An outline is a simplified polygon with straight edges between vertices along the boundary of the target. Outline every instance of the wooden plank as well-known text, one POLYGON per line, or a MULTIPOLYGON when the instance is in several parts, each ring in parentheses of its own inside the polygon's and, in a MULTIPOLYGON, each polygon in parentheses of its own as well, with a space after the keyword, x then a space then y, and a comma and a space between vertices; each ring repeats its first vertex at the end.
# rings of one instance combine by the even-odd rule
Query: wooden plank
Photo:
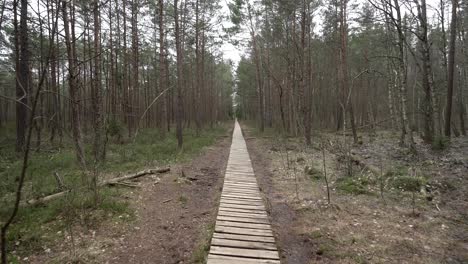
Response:
POLYGON ((218 226, 219 225, 215 226, 215 231, 219 233, 242 234, 240 235, 251 235, 260 236, 273 237, 273 234, 271 230, 264 230, 256 229, 242 228, 234 227, 218 226))
POLYGON ((260 197, 260 193, 258 192, 236 191, 230 190, 227 190, 223 191, 222 195, 233 195, 249 197, 260 197))
POLYGON ((240 183, 245 185, 249 185, 253 186, 258 187, 257 183, 255 179, 245 179, 227 178, 226 180, 226 177, 224 183, 234 184, 238 184, 240 183))
POLYGON ((221 202, 223 203, 234 204, 254 205, 262 205, 263 207, 263 202, 261 201, 246 200, 236 199, 225 198, 221 198, 221 202))
POLYGON ((232 192, 246 193, 250 193, 260 196, 260 193, 258 189, 245 190, 241 190, 234 188, 233 188, 230 186, 225 186, 226 189, 223 188, 223 193, 232 192))
POLYGON ((212 245, 217 246, 221 246, 239 248, 258 249, 273 250, 277 250, 276 245, 273 243, 269 243, 259 242, 249 241, 235 240, 216 238, 212 238, 211 243, 212 245))
POLYGON ((232 174, 236 175, 234 174, 246 175, 250 175, 254 176, 255 175, 253 170, 251 171, 242 171, 235 169, 230 168, 226 168, 226 173, 228 174, 232 174))
POLYGON ((240 184, 252 186, 258 187, 257 182, 253 180, 241 179, 225 179, 224 184, 240 184))
POLYGON ((259 190, 258 186, 252 185, 248 185, 241 183, 232 183, 228 182, 230 183, 224 183, 223 188, 229 187, 234 188, 249 188, 253 190, 259 190))
POLYGON ((210 250, 210 254, 217 255, 233 256, 240 257, 248 257, 253 258, 268 259, 279 260, 279 256, 277 251, 264 250, 250 249, 244 249, 225 247, 216 246, 212 246, 210 250))
POLYGON ((263 201, 261 197, 253 196, 240 196, 228 194, 223 194, 222 193, 221 198, 229 198, 243 200, 252 200, 263 201))
POLYGON ((229 187, 230 188, 235 190, 238 189, 245 189, 258 191, 259 190, 258 186, 247 185, 242 183, 225 183, 223 188, 226 189, 229 187))
POLYGON ((208 261, 207 264, 279 264, 281 263, 277 260, 268 260, 264 259, 264 260, 260 259, 244 258, 225 256, 217 255, 211 255, 211 253, 208 257, 208 261))
POLYGON ((265 224, 269 224, 269 223, 268 219, 254 218, 241 217, 237 216, 238 217, 232 216, 228 216, 218 215, 217 218, 217 220, 226 221, 238 222, 247 223, 256 223, 265 224))
POLYGON ((247 205, 254 206, 264 206, 262 202, 260 201, 246 201, 238 200, 223 199, 222 198, 221 203, 228 204, 247 205))
POLYGON ((254 213, 261 214, 265 214, 266 216, 266 210, 263 208, 258 208, 240 207, 236 207, 222 204, 221 206, 220 204, 219 210, 225 211, 238 212, 254 213))
POLYGON ((229 185, 225 185, 223 188, 223 192, 243 192, 258 193, 259 196, 259 189, 257 188, 242 187, 238 186, 234 187, 229 185))
POLYGON ((241 212, 237 212, 225 211, 221 210, 218 212, 218 216, 222 216, 237 217, 249 218, 258 219, 268 219, 268 216, 265 214, 256 214, 241 212))
POLYGON ((219 233, 215 232, 213 235, 213 238, 229 239, 233 240, 250 241, 256 242, 271 243, 275 243, 275 239, 272 237, 259 236, 251 235, 232 234, 226 233, 219 233))
POLYGON ((261 206, 257 205, 247 205, 243 204, 239 205, 240 204, 233 204, 220 202, 220 207, 225 208, 235 208, 248 210, 249 209, 254 210, 258 210, 265 211, 265 208, 262 204, 261 206))
POLYGON ((249 228, 256 229, 270 230, 271 232, 271 228, 269 224, 250 223, 244 223, 229 221, 218 220, 217 222, 216 220, 216 225, 231 227, 249 228))
POLYGON ((248 195, 230 194, 222 194, 221 197, 221 199, 234 199, 238 200, 253 201, 261 202, 264 201, 260 198, 255 196, 248 195))
POLYGON ((241 209, 237 208, 231 208, 221 207, 220 206, 219 211, 222 211, 228 213, 228 212, 239 213, 257 214, 267 216, 266 211, 258 210, 241 209))

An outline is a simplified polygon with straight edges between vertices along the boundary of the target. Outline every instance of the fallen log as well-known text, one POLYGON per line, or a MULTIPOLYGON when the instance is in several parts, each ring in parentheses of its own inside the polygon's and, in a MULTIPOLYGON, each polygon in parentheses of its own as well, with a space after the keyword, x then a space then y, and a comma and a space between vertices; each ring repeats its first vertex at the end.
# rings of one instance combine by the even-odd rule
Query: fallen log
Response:
POLYGON ((42 204, 50 201, 63 196, 66 194, 71 192, 71 190, 68 190, 60 192, 50 195, 44 197, 31 199, 21 204, 23 206, 31 206, 39 204, 42 204))
MULTIPOLYGON (((155 169, 151 169, 142 171, 132 174, 119 177, 104 181, 98 184, 99 187, 118 184, 119 182, 134 179, 151 174, 170 172, 170 168, 168 166, 167 168, 155 169)), ((21 203, 21 206, 33 206, 39 204, 45 203, 55 199, 63 196, 72 191, 70 190, 66 190, 61 192, 60 192, 50 195, 44 197, 31 199, 25 202, 21 203)))

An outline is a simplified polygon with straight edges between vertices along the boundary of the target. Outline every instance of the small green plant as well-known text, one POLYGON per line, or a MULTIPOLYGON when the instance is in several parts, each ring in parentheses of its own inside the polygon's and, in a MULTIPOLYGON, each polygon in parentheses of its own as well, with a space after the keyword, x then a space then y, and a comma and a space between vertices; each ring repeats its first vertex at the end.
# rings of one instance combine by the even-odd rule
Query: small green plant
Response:
POLYGON ((319 230, 314 230, 309 233, 309 237, 311 237, 313 239, 317 239, 323 236, 322 232, 319 230))
POLYGON ((114 137, 120 138, 122 136, 124 127, 123 126, 119 121, 115 119, 111 119, 108 124, 107 127, 107 131, 109 135, 109 136, 114 137))
POLYGON ((414 176, 398 176, 393 179, 393 185, 395 188, 405 192, 410 192, 412 195, 412 212, 414 216, 415 214, 415 205, 416 193, 420 192, 421 188, 422 187, 424 183, 424 179, 420 177, 414 176))
POLYGON ((420 177, 416 177, 405 175, 407 176, 398 176, 393 179, 392 182, 393 187, 399 190, 409 192, 419 192, 423 183, 423 179, 420 177))
POLYGON ((180 196, 179 198, 179 202, 181 203, 183 207, 185 207, 188 201, 188 198, 184 196, 180 196))
POLYGON ((309 176, 313 180, 318 180, 322 178, 323 177, 323 173, 322 171, 318 169, 313 166, 310 166, 308 165, 304 167, 304 173, 309 176))
POLYGON ((347 193, 354 194, 354 195, 367 194, 371 194, 371 192, 367 187, 370 183, 370 182, 367 178, 363 177, 346 177, 338 179, 337 184, 337 189, 338 189, 347 193))
POLYGON ((322 242, 317 250, 316 254, 319 255, 330 255, 334 250, 334 249, 331 245, 324 242, 322 242))
POLYGON ((446 137, 441 135, 439 135, 435 137, 432 144, 432 149, 437 151, 441 151, 446 149, 449 146, 450 142, 449 138, 446 137))

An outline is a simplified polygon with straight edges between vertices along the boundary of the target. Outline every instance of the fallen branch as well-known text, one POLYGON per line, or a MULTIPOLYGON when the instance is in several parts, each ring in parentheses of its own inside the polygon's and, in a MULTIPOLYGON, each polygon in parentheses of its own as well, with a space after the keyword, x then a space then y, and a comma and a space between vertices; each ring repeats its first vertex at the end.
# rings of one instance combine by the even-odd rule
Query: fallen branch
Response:
POLYGON ((35 198, 27 201, 24 203, 22 203, 22 206, 31 206, 33 205, 45 203, 55 199, 63 196, 66 194, 71 192, 71 190, 68 190, 64 191, 50 195, 43 197, 39 198, 35 198))
MULTIPOLYGON (((118 184, 125 185, 129 187, 137 187, 133 185, 118 183, 124 181, 134 179, 147 175, 152 174, 169 172, 171 168, 166 168, 156 169, 152 169, 141 171, 136 173, 115 178, 102 182, 98 186, 102 187, 103 186, 113 185, 118 184)), ((20 205, 22 206, 31 206, 39 204, 48 202, 55 199, 63 196, 72 191, 70 189, 65 191, 59 192, 54 194, 39 198, 32 199, 25 202, 20 205)))
POLYGON ((126 182, 116 182, 111 184, 112 185, 119 185, 127 187, 136 188, 140 188, 141 186, 137 184, 133 184, 126 182))
POLYGON ((170 168, 164 168, 160 169, 151 169, 142 171, 132 174, 124 176, 111 179, 100 183, 99 186, 103 186, 115 184, 117 182, 133 179, 134 179, 147 175, 152 174, 169 172, 170 170, 170 168))

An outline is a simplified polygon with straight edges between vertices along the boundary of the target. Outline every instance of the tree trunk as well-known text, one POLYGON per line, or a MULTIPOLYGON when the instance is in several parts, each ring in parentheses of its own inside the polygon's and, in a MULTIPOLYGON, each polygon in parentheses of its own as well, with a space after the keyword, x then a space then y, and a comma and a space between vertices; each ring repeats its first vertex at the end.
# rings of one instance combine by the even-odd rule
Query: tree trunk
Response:
POLYGON ((180 36, 179 13, 178 0, 174 0, 174 14, 175 32, 175 36, 177 59, 177 92, 176 99, 177 97, 176 108, 176 135, 178 143, 178 148, 181 149, 183 144, 182 127, 182 113, 183 109, 182 100, 182 88, 183 82, 182 78, 183 72, 183 63, 181 43, 180 36))
POLYGON ((83 168, 85 167, 84 150, 83 150, 81 130, 80 103, 80 94, 79 85, 78 72, 76 64, 76 54, 74 46, 76 42, 73 32, 73 24, 69 22, 68 11, 68 1, 62 0, 62 8, 63 20, 65 35, 65 42, 67 51, 68 63, 68 77, 70 98, 71 114, 72 133, 75 149, 76 154, 79 165, 83 168), (72 28, 70 31, 70 25, 72 28))
POLYGON ((424 91, 424 109, 425 107, 424 116, 424 139, 426 143, 432 143, 434 139, 436 129, 435 128, 434 116, 434 112, 437 112, 435 108, 434 94, 433 83, 433 76, 431 62, 430 45, 428 37, 427 7, 425 0, 421 0, 421 2, 417 1, 418 16, 420 27, 419 33, 420 45, 420 49, 422 61, 422 84, 424 91))
MULTIPOLYGON (((166 77, 165 66, 165 49, 164 45, 165 41, 164 25, 164 0, 158 0, 159 16, 159 83, 160 91, 164 91, 166 88, 166 77)), ((167 110, 167 95, 163 95, 161 102, 161 109, 160 128, 160 132, 161 138, 165 138, 168 129, 167 110)))
POLYGON ((350 120, 354 143, 357 144, 358 142, 358 138, 356 129, 355 125, 354 114, 353 106, 351 98, 351 91, 349 85, 348 71, 347 58, 347 18, 346 20, 347 12, 347 0, 341 0, 341 51, 341 70, 343 93, 343 102, 344 106, 348 111, 350 116, 350 120))
POLYGON ((14 0, 14 6, 15 46, 16 60, 15 58, 17 72, 16 77, 16 136, 16 151, 20 152, 24 151, 25 136, 27 124, 26 125, 28 98, 30 90, 30 71, 29 60, 30 56, 29 49, 28 16, 28 0, 21 0, 20 21, 19 29, 18 31, 17 12, 18 0, 14 0))
POLYGON ((94 154, 95 162, 99 162, 103 160, 105 155, 102 138, 104 131, 103 126, 103 122, 102 95, 101 70, 101 38, 100 27, 101 23, 100 18, 100 14, 99 6, 100 4, 98 0, 94 0, 94 8, 93 12, 94 20, 94 70, 93 89, 92 106, 94 117, 94 137, 93 150, 94 154))
POLYGON ((250 25, 250 33, 252 40, 254 60, 255 62, 255 69, 257 86, 258 106, 258 117, 260 125, 260 132, 264 132, 264 120, 265 122, 264 113, 264 105, 263 90, 263 86, 261 72, 261 66, 259 50, 257 43, 256 33, 254 27, 251 6, 252 5, 248 4, 248 13, 250 25))
POLYGON ((450 42, 448 58, 448 68, 447 97, 447 101, 445 115, 445 125, 444 130, 445 136, 450 137, 451 133, 451 127, 452 105, 454 78, 455 58, 456 38, 457 16, 457 12, 458 0, 452 0, 452 15, 450 29, 450 42))

